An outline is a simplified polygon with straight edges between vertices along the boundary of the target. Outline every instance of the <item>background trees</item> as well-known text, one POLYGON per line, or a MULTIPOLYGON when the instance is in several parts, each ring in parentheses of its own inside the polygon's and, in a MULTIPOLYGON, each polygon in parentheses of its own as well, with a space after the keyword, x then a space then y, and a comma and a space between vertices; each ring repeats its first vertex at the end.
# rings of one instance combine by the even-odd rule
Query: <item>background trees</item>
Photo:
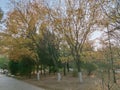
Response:
POLYGON ((97 0, 66 0, 60 1, 57 5, 52 7, 48 3, 48 7, 45 2, 34 0, 26 0, 23 4, 23 0, 12 2, 13 8, 9 12, 7 16, 6 25, 6 30, 2 34, 3 39, 1 44, 6 47, 6 51, 8 51, 8 56, 10 60, 10 66, 11 72, 17 74, 21 74, 30 75, 36 69, 37 73, 44 71, 45 74, 49 68, 49 73, 52 71, 56 71, 58 74, 58 82, 61 78, 60 74, 62 69, 64 70, 64 76, 66 73, 66 66, 69 73, 69 67, 74 68, 69 63, 75 64, 77 71, 79 75, 79 81, 82 82, 82 71, 87 70, 89 75, 93 70, 108 70, 108 76, 112 70, 115 75, 115 68, 114 64, 115 60, 119 60, 119 8, 119 4, 112 1, 104 0, 103 1, 97 0), (102 36, 101 45, 103 47, 98 47, 99 49, 94 50, 94 42, 90 41, 91 36, 94 31, 99 31, 101 30, 103 34, 102 36), (19 64, 18 68, 21 67, 19 72, 14 71, 11 66, 15 67, 19 64), (113 5, 111 8, 111 3, 113 5), (28 65, 28 67, 24 67, 28 65), (103 66, 107 66, 103 68, 103 66))

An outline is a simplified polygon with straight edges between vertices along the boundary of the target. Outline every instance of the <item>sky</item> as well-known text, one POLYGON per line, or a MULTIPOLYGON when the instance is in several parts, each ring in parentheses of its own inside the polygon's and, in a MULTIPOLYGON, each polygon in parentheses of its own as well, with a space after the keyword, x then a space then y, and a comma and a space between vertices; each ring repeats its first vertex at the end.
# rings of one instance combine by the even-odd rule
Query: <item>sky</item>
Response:
POLYGON ((8 4, 9 0, 0 0, 0 7, 4 12, 5 14, 8 10, 8 4))

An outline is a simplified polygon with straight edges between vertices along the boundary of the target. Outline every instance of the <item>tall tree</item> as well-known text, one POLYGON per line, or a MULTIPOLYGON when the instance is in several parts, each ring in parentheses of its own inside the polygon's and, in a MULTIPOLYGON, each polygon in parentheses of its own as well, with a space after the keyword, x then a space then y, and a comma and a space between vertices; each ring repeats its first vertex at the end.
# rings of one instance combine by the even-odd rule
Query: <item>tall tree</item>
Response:
POLYGON ((81 55, 84 43, 85 43, 87 37, 89 36, 93 29, 93 27, 95 24, 96 20, 98 17, 98 13, 97 11, 99 10, 98 6, 99 8, 99 3, 95 0, 85 0, 87 1, 79 0, 67 0, 63 2, 64 4, 64 6, 63 7, 59 5, 58 4, 58 8, 54 10, 56 13, 56 15, 51 15, 54 19, 53 24, 54 22, 53 26, 54 24, 54 28, 60 35, 61 36, 62 36, 69 46, 69 47, 71 51, 71 53, 76 63, 77 69, 78 69, 79 79, 80 82, 83 82, 82 78, 81 65, 81 55))
MULTIPOLYGON (((6 45, 8 44, 5 45, 9 48, 9 51, 11 51, 10 56, 14 56, 18 58, 19 58, 18 55, 20 56, 22 55, 26 55, 26 54, 30 56, 36 60, 36 63, 37 67, 40 67, 38 66, 39 64, 39 59, 37 54, 36 47, 39 47, 39 43, 37 42, 37 38, 38 40, 40 36, 41 37, 39 33, 40 28, 38 28, 42 25, 40 23, 43 21, 46 14, 45 8, 39 3, 39 4, 34 1, 29 2, 29 0, 25 1, 24 5, 23 2, 23 0, 21 0, 18 2, 19 1, 11 2, 13 6, 13 10, 12 10, 8 13, 7 24, 7 29, 5 33, 7 34, 6 40, 7 40, 6 42, 10 44, 6 45), (12 54, 15 52, 16 52, 16 54, 12 54), (26 52, 26 53, 23 52, 27 51, 26 52), (42 10, 42 14, 41 12, 42 10)), ((37 69, 38 72, 38 68, 37 69)))
POLYGON ((101 6, 105 17, 104 17, 104 21, 105 19, 107 20, 102 22, 102 24, 106 29, 105 34, 106 32, 107 40, 106 39, 107 43, 108 41, 109 53, 108 57, 110 57, 109 62, 111 63, 109 63, 111 66, 110 70, 112 70, 114 83, 116 83, 116 79, 115 70, 114 63, 115 59, 114 61, 114 55, 113 57, 114 53, 112 47, 114 46, 117 41, 118 44, 118 38, 119 34, 118 36, 119 32, 119 7, 120 9, 119 5, 119 1, 117 0, 110 0, 112 1, 106 0, 102 0, 104 1, 99 1, 101 2, 101 6), (117 38, 117 39, 114 38, 118 37, 117 38))

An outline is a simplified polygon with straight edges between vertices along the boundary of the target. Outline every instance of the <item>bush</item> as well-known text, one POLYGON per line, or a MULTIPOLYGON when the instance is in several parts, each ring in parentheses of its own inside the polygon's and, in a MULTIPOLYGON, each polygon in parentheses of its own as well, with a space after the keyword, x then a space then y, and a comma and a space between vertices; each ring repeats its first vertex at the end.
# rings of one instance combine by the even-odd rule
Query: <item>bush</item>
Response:
POLYGON ((20 75, 30 76, 28 77, 32 76, 31 75, 32 70, 33 72, 34 66, 34 61, 30 58, 25 56, 23 57, 22 58, 19 62, 19 71, 20 75))
POLYGON ((31 74, 32 70, 33 71, 35 65, 34 60, 29 57, 25 56, 23 56, 22 55, 21 60, 16 61, 12 60, 9 61, 9 69, 12 75, 13 74, 14 75, 19 74, 25 76, 29 76, 30 78, 31 74))
POLYGON ((11 60, 9 62, 9 69, 11 73, 11 74, 16 75, 19 71, 19 63, 17 61, 11 60))
POLYGON ((97 68, 96 64, 92 63, 84 63, 83 65, 83 69, 85 69, 87 71, 88 75, 91 75, 93 71, 97 70, 97 68))

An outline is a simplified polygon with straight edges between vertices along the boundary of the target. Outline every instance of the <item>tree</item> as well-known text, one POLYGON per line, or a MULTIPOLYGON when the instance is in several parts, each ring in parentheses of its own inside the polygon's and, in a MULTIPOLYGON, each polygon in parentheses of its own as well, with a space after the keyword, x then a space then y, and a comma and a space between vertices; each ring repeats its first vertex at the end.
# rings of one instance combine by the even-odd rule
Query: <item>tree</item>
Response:
MULTIPOLYGON (((57 69, 56 66, 57 65, 53 62, 57 62, 59 61, 54 61, 52 55, 51 50, 50 52, 51 48, 55 48, 51 45, 51 43, 55 43, 52 39, 51 41, 52 37, 55 37, 53 36, 55 35, 51 34, 52 33, 47 30, 43 30, 45 31, 41 32, 43 36, 41 37, 43 38, 39 39, 39 43, 40 41, 39 45, 38 52, 37 50, 40 60, 41 67, 43 64, 43 67, 49 66, 49 71, 51 66, 52 66, 56 69, 57 69)), ((56 49, 52 52, 57 54, 59 52, 56 52, 56 49)))
POLYGON ((1 8, 0 9, 0 22, 3 17, 3 12, 1 8))
POLYGON ((51 33, 47 34, 50 35, 50 39, 48 42, 48 47, 50 56, 51 56, 56 69, 58 76, 58 81, 62 80, 61 79, 61 75, 59 69, 61 63, 60 58, 60 38, 59 37, 55 35, 56 34, 52 32, 51 35, 49 34, 51 33))
POLYGON ((41 36, 39 32, 41 29, 41 23, 43 23, 45 19, 46 15, 46 8, 40 3, 35 2, 37 1, 33 1, 29 2, 29 0, 26 0, 23 5, 23 0, 21 0, 19 1, 11 2, 11 3, 13 6, 13 10, 9 12, 7 20, 7 29, 5 33, 8 35, 4 37, 8 38, 7 39, 6 44, 10 44, 9 45, 5 45, 9 48, 10 53, 9 54, 10 58, 13 58, 17 60, 23 55, 28 55, 33 58, 35 59, 37 68, 37 72, 39 71, 38 69, 39 65, 39 61, 40 59, 38 57, 37 49, 39 49, 39 42, 37 42, 40 38, 41 36), (15 54, 12 53, 16 52, 15 53, 15 54), (26 52, 28 53, 23 53, 26 52))
POLYGON ((60 59, 63 65, 64 76, 65 74, 66 76, 66 68, 68 73, 70 70, 69 71, 70 66, 69 63, 73 61, 73 58, 70 52, 70 50, 67 44, 67 43, 64 42, 64 40, 62 40, 60 46, 60 59))
MULTIPOLYGON (((105 29, 106 27, 106 32, 107 40, 104 40, 107 42, 107 46, 109 49, 107 55, 108 57, 106 58, 109 58, 108 62, 110 66, 108 69, 109 69, 108 72, 108 76, 110 79, 110 74, 109 76, 111 69, 113 74, 113 80, 115 84, 116 82, 115 68, 114 63, 115 65, 115 61, 113 49, 112 46, 113 48, 115 44, 114 43, 118 41, 117 39, 115 40, 116 39, 112 37, 117 37, 118 35, 116 34, 120 32, 116 30, 119 26, 119 22, 118 24, 119 20, 119 17, 118 19, 119 13, 118 15, 119 11, 119 8, 118 10, 119 6, 119 1, 115 0, 116 1, 112 0, 109 2, 107 1, 109 0, 104 0, 101 2, 101 6, 105 17, 104 20, 106 19, 106 21, 104 21, 101 23, 104 27, 105 29), (112 3, 114 6, 113 8, 111 5, 112 3)), ((110 90, 110 86, 108 84, 108 89, 110 90)))
MULTIPOLYGON (((6 33, 8 34, 9 41, 11 45, 8 45, 8 47, 10 46, 9 50, 11 51, 9 55, 11 59, 12 58, 16 57, 16 60, 23 55, 29 55, 36 59, 37 72, 39 72, 39 67, 40 63, 46 63, 46 61, 42 60, 43 58, 46 59, 46 57, 41 56, 41 52, 43 51, 40 51, 42 45, 41 44, 41 43, 45 43, 41 40, 44 39, 44 33, 41 33, 47 30, 50 32, 51 32, 51 29, 49 27, 48 29, 50 21, 48 19, 48 14, 49 9, 45 6, 35 0, 30 2, 26 1, 24 4, 20 2, 14 2, 13 5, 14 6, 13 11, 8 13, 9 18, 7 20, 7 29, 6 33), (26 51, 29 53, 24 53, 24 51, 26 51), (17 54, 12 54, 15 52, 17 54)), ((57 34, 56 36, 53 32, 49 34, 46 34, 50 36, 49 42, 45 39, 47 41, 48 47, 47 45, 48 50, 48 51, 46 50, 45 51, 44 53, 48 52, 49 50, 49 53, 51 56, 54 64, 58 71, 58 65, 57 65, 59 58, 59 53, 58 55, 59 49, 59 42, 60 42, 58 37, 56 38, 57 34)), ((44 50, 45 49, 47 48, 45 46, 44 50)))
MULTIPOLYGON (((69 0, 67 0, 63 3, 65 3, 64 10, 61 8, 60 7, 62 6, 57 6, 59 7, 55 10, 53 10, 57 12, 56 16, 53 16, 54 19, 53 24, 56 31, 58 31, 58 33, 62 35, 59 36, 62 36, 69 46, 70 50, 75 62, 76 62, 77 70, 78 68, 79 77, 79 81, 82 82, 83 80, 82 81, 81 64, 81 55, 84 43, 85 43, 87 37, 89 36, 93 29, 93 27, 95 24, 97 17, 98 13, 97 15, 98 6, 99 8, 99 3, 93 0, 94 1, 88 0, 84 1, 80 0, 73 0, 75 1, 69 0)), ((51 17, 53 15, 52 13, 51 17)))

